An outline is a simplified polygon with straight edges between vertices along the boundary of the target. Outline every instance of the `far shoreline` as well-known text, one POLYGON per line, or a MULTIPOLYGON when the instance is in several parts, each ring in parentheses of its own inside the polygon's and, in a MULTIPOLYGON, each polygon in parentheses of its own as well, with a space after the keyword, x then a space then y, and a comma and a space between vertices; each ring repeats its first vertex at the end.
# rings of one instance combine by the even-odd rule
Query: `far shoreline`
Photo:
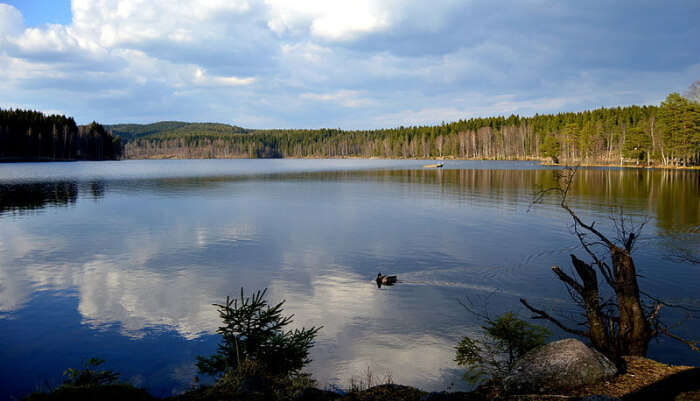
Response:
POLYGON ((433 160, 440 161, 485 161, 540 162, 539 165, 553 167, 560 167, 564 168, 573 167, 629 168, 632 169, 652 169, 675 170, 700 170, 700 166, 667 166, 656 164, 647 165, 627 163, 623 164, 615 163, 594 162, 576 163, 569 164, 563 163, 554 163, 547 159, 543 158, 497 159, 463 158, 447 156, 428 158, 398 157, 379 157, 373 156, 369 157, 357 156, 318 156, 298 157, 294 156, 274 158, 227 157, 214 157, 204 158, 182 157, 175 155, 159 155, 155 156, 142 158, 125 158, 120 160, 220 160, 233 159, 238 160, 242 159, 253 160, 272 160, 277 159, 281 160, 285 159, 292 160, 357 160, 418 160, 429 161, 433 160))
POLYGON ((386 160, 461 161, 487 161, 538 162, 542 166, 568 168, 612 168, 658 170, 681 170, 696 171, 700 170, 700 166, 678 166, 653 164, 613 163, 598 162, 564 163, 553 163, 550 159, 541 158, 499 159, 463 158, 449 156, 445 156, 430 158, 396 157, 379 157, 373 156, 369 157, 357 156, 318 156, 298 157, 294 156, 273 158, 229 157, 210 157, 206 158, 188 157, 182 157, 175 155, 158 155, 153 157, 98 160, 68 159, 36 158, 0 158, 0 164, 23 163, 48 163, 52 162, 109 161, 148 160, 241 160, 272 160, 276 159, 281 160, 285 159, 291 160, 386 160))

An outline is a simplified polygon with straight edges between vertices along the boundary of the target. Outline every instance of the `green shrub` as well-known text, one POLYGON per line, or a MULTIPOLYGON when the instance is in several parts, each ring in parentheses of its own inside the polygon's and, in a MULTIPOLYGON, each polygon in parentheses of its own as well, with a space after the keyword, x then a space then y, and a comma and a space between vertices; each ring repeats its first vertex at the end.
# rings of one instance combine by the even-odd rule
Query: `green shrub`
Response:
POLYGON ((486 325, 482 326, 484 332, 481 338, 463 337, 456 349, 456 362, 461 366, 466 366, 468 369, 464 376, 464 380, 475 384, 487 377, 497 382, 504 378, 512 369, 518 358, 538 345, 542 345, 551 334, 549 330, 543 327, 530 324, 515 317, 511 311, 494 320, 487 320, 486 325))
POLYGON ((66 378, 63 384, 75 386, 95 386, 113 384, 117 382, 119 374, 110 370, 98 370, 96 369, 106 361, 96 358, 91 358, 85 362, 82 369, 69 368, 65 370, 63 374, 66 378))
POLYGON ((131 384, 118 381, 119 373, 110 370, 98 369, 106 361, 96 358, 91 358, 84 363, 81 369, 69 368, 63 372, 65 379, 62 385, 48 392, 39 392, 33 393, 23 399, 23 401, 115 401, 127 400, 134 401, 152 401, 156 399, 143 389, 135 387, 131 384))
POLYGON ((225 305, 215 304, 224 323, 217 331, 223 336, 216 354, 209 357, 198 356, 197 368, 202 373, 214 376, 219 376, 230 370, 236 370, 245 361, 253 361, 257 369, 264 371, 267 376, 286 377, 300 373, 304 366, 310 362, 309 351, 313 345, 314 339, 320 327, 285 330, 286 326, 292 323, 292 316, 282 316, 283 301, 271 307, 265 299, 267 289, 255 293, 250 297, 246 297, 241 289, 240 299, 227 298, 225 305))

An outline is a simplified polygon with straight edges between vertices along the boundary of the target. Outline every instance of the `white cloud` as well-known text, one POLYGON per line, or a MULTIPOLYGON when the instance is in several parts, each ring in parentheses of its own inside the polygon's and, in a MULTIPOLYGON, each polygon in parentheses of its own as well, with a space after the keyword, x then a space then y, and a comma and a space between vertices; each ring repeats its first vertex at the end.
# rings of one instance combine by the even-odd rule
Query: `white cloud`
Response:
POLYGON ((371 99, 363 98, 361 91, 349 90, 341 90, 330 93, 302 93, 300 96, 301 99, 307 99, 324 102, 335 102, 340 104, 345 107, 361 107, 370 106, 375 103, 371 99))
POLYGON ((23 21, 22 14, 14 7, 10 5, 0 3, 0 42, 6 35, 14 35, 20 32, 23 28, 23 21))
POLYGON ((328 48, 312 42, 305 42, 303 43, 296 43, 292 44, 284 43, 281 45, 281 49, 284 56, 288 58, 296 57, 307 63, 313 63, 315 64, 320 63, 332 56, 333 52, 328 48))
POLYGON ((312 34, 324 38, 335 40, 341 40, 351 38, 356 35, 376 31, 384 30, 390 27, 390 14, 389 10, 380 10, 370 2, 365 0, 348 2, 345 1, 332 3, 328 2, 322 2, 325 4, 333 4, 332 9, 326 10, 313 20, 311 27, 312 34))
POLYGON ((390 32, 404 25, 422 32, 433 32, 442 28, 454 9, 464 8, 464 1, 441 1, 437 4, 427 4, 423 1, 413 0, 357 0, 353 1, 341 0, 265 0, 268 10, 268 27, 279 35, 289 34, 296 35, 307 33, 321 40, 343 42, 357 39, 372 33, 390 32))
POLYGON ((251 3, 245 0, 212 0, 177 1, 155 0, 150 1, 136 0, 72 0, 73 26, 83 34, 94 37, 104 46, 112 47, 127 44, 135 44, 169 37, 180 40, 184 38, 194 39, 194 37, 201 39, 215 35, 220 26, 211 26, 215 21, 220 23, 223 18, 244 14, 251 10, 251 3))
POLYGON ((682 5, 673 9, 651 4, 635 5, 635 26, 629 26, 628 4, 600 4, 590 7, 546 1, 500 7, 484 0, 427 2, 411 0, 72 0, 72 23, 26 28, 17 8, 0 3, 0 70, 4 104, 25 104, 44 110, 59 109, 75 116, 79 122, 147 122, 169 119, 230 122, 245 126, 366 128, 404 125, 419 121, 430 123, 486 113, 547 112, 654 101, 669 92, 682 90, 697 77, 688 78, 697 59, 699 28, 686 24, 697 16, 699 9, 682 5), (655 57, 638 57, 640 46, 655 51, 655 57), (574 103, 560 100, 576 98, 571 92, 586 95, 574 103), (526 107, 534 98, 542 109, 526 107))
POLYGON ((249 85, 255 82, 255 77, 244 77, 244 78, 233 76, 211 76, 207 74, 206 70, 200 67, 194 67, 193 81, 196 85, 211 86, 236 86, 249 85))
POLYGON ((7 38, 8 42, 15 47, 13 53, 20 57, 28 59, 38 59, 42 61, 51 60, 77 62, 81 60, 92 60, 110 57, 106 49, 100 46, 94 41, 89 38, 83 37, 72 28, 60 25, 49 25, 44 28, 26 28, 22 34, 7 38))
POLYGON ((268 26, 277 34, 310 32, 314 36, 329 40, 348 40, 362 34, 384 30, 391 26, 391 12, 380 2, 364 0, 351 1, 337 0, 266 0, 270 15, 268 26))

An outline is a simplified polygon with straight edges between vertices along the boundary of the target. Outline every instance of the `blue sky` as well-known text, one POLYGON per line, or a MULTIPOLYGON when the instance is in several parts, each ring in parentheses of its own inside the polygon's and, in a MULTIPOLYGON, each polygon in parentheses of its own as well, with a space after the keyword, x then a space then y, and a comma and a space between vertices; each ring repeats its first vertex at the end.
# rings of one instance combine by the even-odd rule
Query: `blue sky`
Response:
POLYGON ((0 107, 27 108, 73 115, 80 124, 94 120, 107 123, 172 120, 225 122, 253 128, 311 127, 372 128, 427 124, 479 116, 545 113, 632 104, 658 104, 670 91, 683 91, 700 76, 700 2, 694 1, 566 1, 528 0, 513 2, 490 0, 358 0, 348 1, 326 0, 0 0, 0 107))
POLYGON ((39 26, 45 24, 69 24, 71 21, 71 4, 70 0, 5 0, 3 2, 16 8, 22 13, 24 22, 26 26, 39 26))

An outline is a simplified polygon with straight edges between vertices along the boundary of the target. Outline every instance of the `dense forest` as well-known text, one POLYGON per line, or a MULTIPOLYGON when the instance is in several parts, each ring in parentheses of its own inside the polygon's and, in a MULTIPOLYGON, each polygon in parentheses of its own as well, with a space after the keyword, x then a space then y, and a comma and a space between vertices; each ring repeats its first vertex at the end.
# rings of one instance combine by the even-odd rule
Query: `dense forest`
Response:
POLYGON ((0 160, 44 160, 48 161, 69 160, 108 160, 121 158, 121 140, 114 136, 102 126, 94 122, 86 126, 78 126, 72 118, 61 115, 45 115, 39 112, 24 110, 0 110, 0 160))
POLYGON ((105 125, 105 128, 121 138, 125 142, 151 135, 161 133, 168 133, 176 136, 180 135, 184 136, 192 134, 209 134, 213 135, 230 134, 237 134, 249 132, 249 130, 239 127, 226 124, 216 123, 192 123, 177 121, 164 121, 150 124, 125 124, 105 125))
POLYGON ((685 96, 672 92, 659 106, 632 106, 523 117, 517 115, 461 120, 436 126, 417 126, 372 130, 308 129, 252 130, 225 124, 168 121, 145 125, 127 124, 102 126, 94 122, 86 126, 77 126, 72 118, 20 110, 0 110, 0 160, 99 160, 123 158, 264 158, 287 157, 312 158, 319 157, 442 158, 479 159, 535 159, 566 163, 626 163, 674 166, 700 165, 700 91, 696 82, 685 96))
POLYGON ((558 162, 661 164, 666 165, 700 165, 700 105, 697 100, 672 93, 658 106, 634 106, 598 109, 590 111, 520 117, 516 115, 462 120, 437 126, 417 126, 388 129, 347 131, 338 129, 292 130, 245 130, 239 127, 225 126, 217 131, 195 124, 175 129, 152 130, 148 134, 138 135, 150 129, 132 125, 131 140, 125 144, 124 157, 131 158, 172 157, 191 158, 344 157, 426 158, 501 159, 549 159, 558 162))

